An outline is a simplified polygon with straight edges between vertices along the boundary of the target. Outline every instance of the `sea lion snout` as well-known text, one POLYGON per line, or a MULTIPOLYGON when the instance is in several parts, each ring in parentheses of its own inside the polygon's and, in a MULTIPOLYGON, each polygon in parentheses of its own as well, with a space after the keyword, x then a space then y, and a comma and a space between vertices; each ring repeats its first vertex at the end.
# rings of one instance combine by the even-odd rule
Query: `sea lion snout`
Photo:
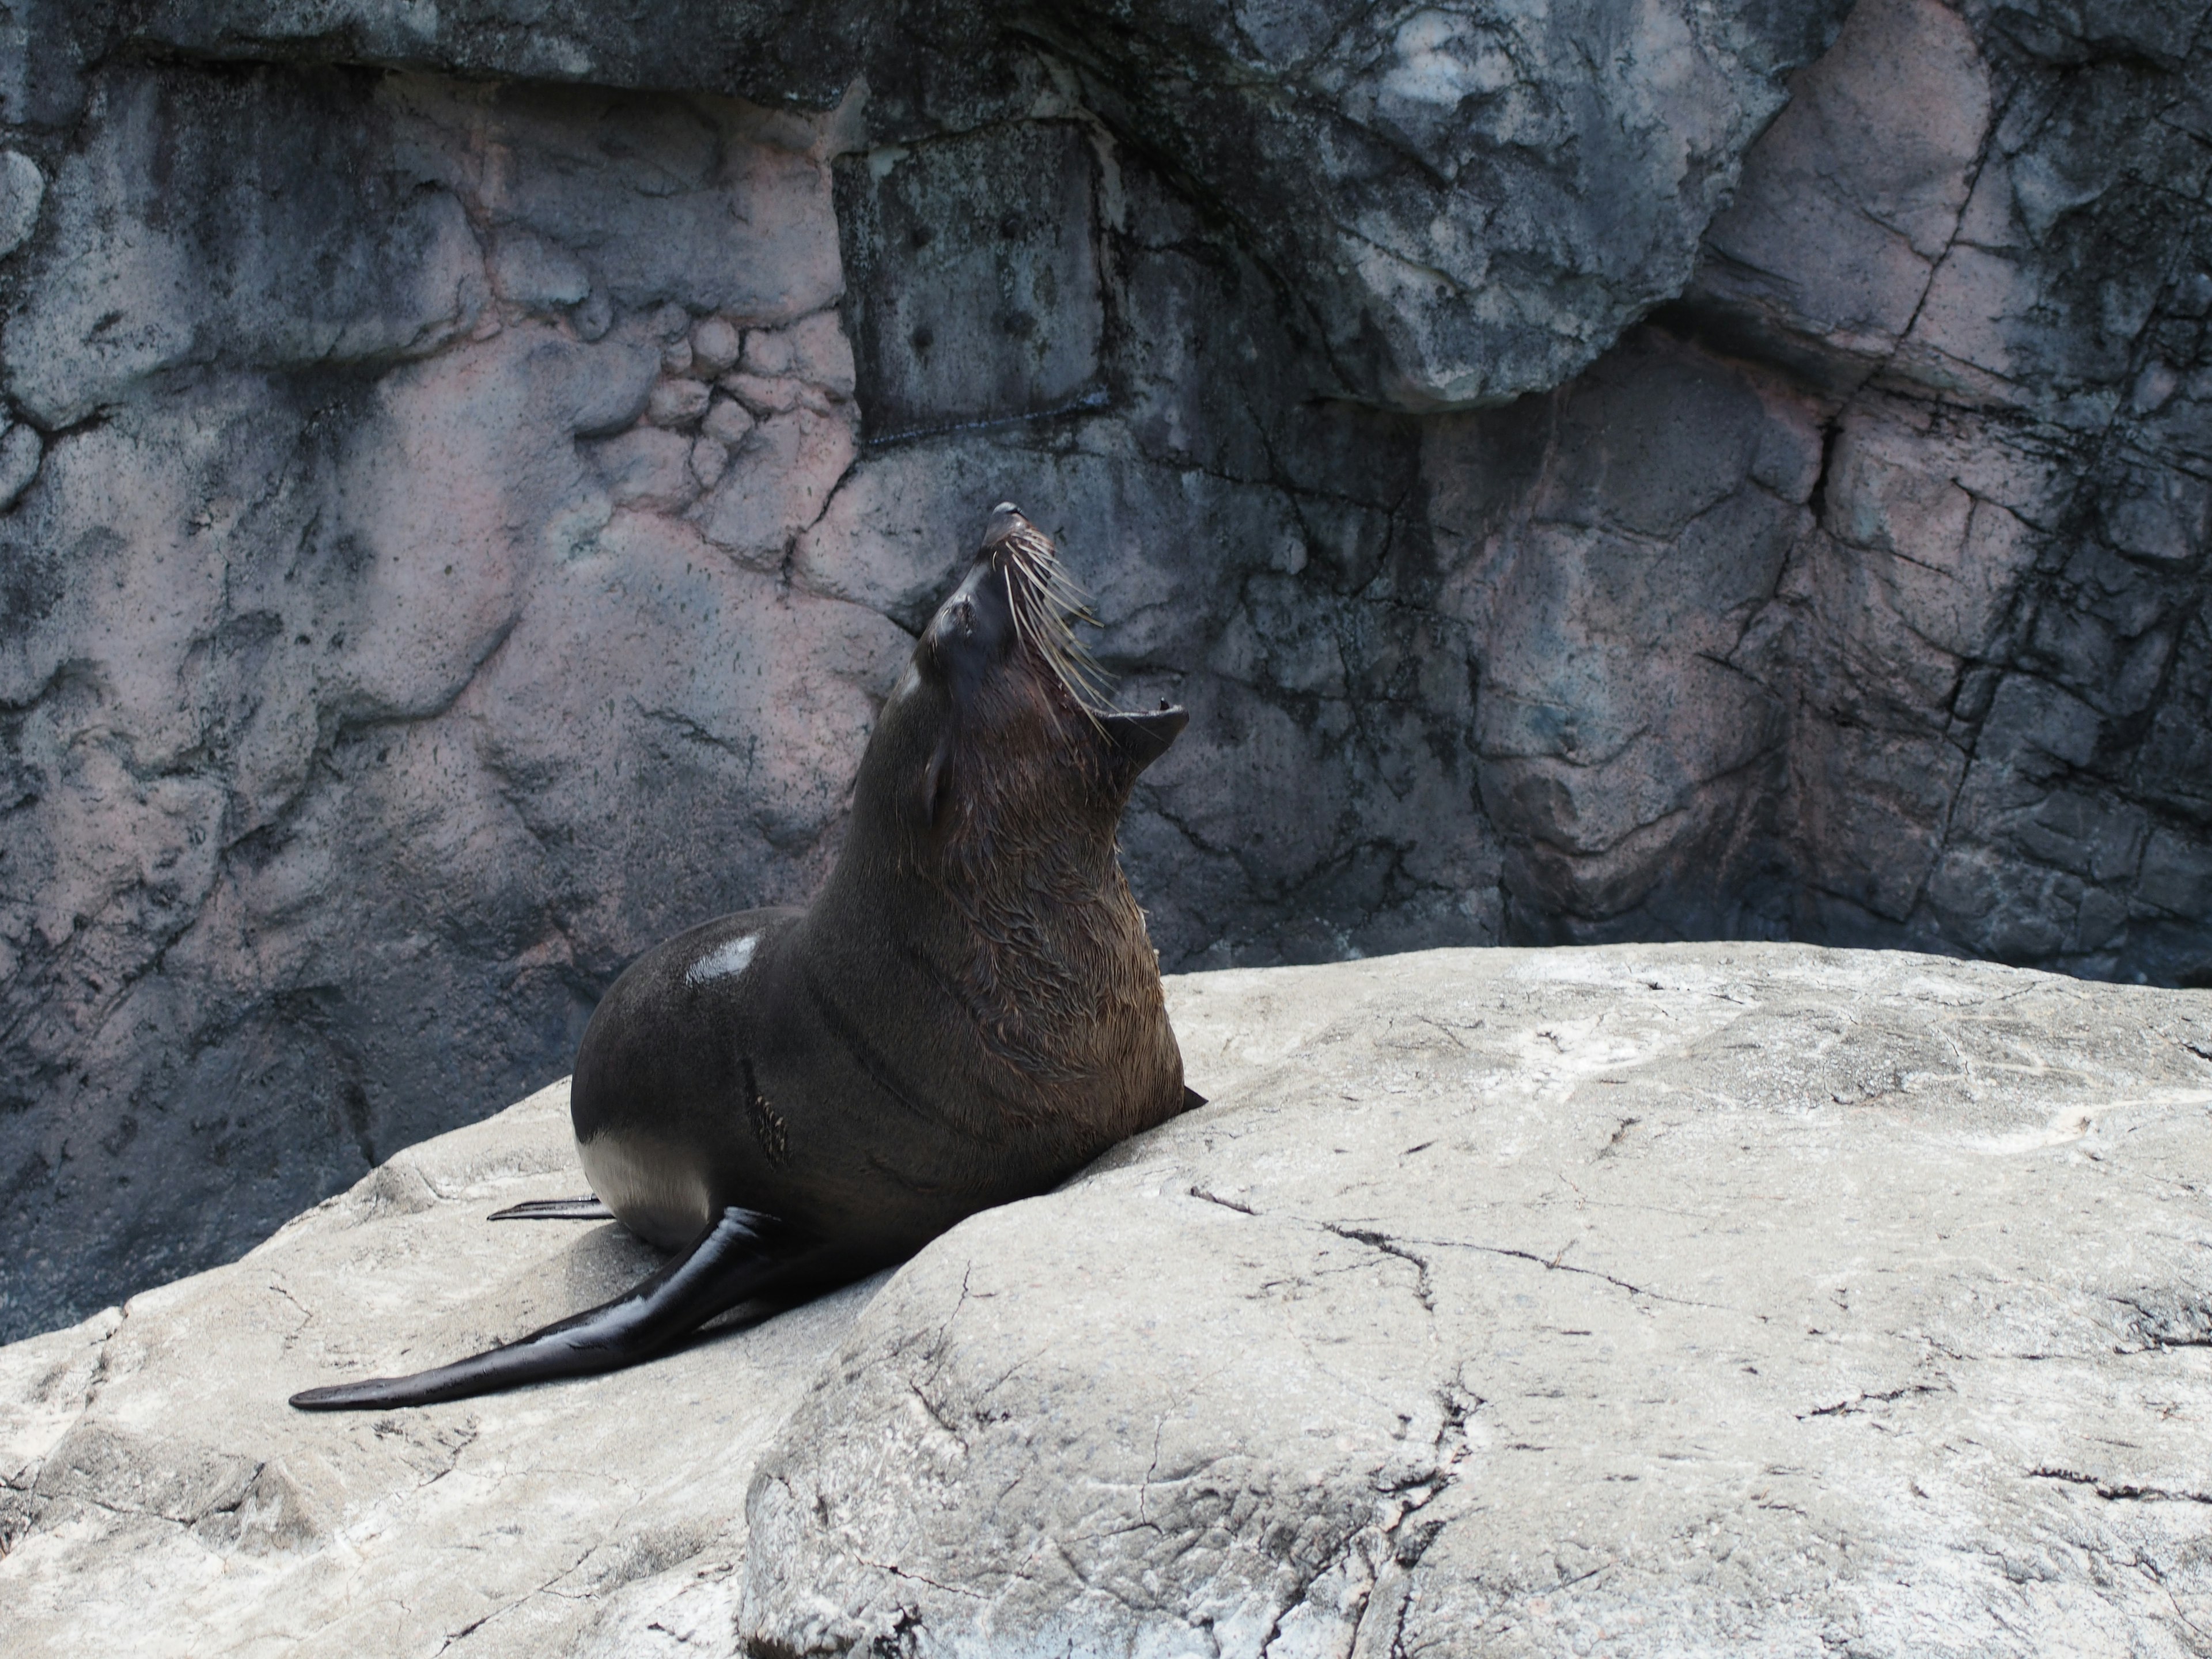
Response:
POLYGON ((941 623, 950 633, 967 625, 969 613, 963 607, 979 599, 993 605, 994 642, 1009 648, 1027 641, 1036 662, 1085 717, 1088 728, 1101 744, 1109 775, 1125 791, 1139 774, 1163 756, 1188 723, 1188 712, 1163 700, 1157 711, 1124 712, 1111 708, 1109 684, 1072 631, 1075 621, 1097 624, 1083 590, 1061 563, 1054 543, 1009 501, 993 508, 973 567, 933 623, 932 635, 941 623))
POLYGON ((1016 642, 1017 632, 1004 577, 989 562, 979 562, 952 594, 941 605, 925 630, 919 655, 947 683, 957 700, 964 705, 991 668, 1006 655, 1016 642))
POLYGON ((1001 501, 994 507, 981 543, 981 550, 988 553, 1022 530, 1034 530, 1022 511, 1012 501, 1001 501))

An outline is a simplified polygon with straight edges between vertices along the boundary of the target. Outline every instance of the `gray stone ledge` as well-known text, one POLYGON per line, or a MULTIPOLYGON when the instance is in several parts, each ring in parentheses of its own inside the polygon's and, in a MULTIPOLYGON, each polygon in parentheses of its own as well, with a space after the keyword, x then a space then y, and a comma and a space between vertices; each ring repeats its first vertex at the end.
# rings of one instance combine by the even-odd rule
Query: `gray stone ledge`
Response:
POLYGON ((559 1084, 487 1121, 410 1148, 232 1265, 146 1293, 78 1327, 0 1349, 0 1589, 13 1654, 522 1653, 1303 1654, 1814 1652, 2201 1652, 2212 1623, 2212 994, 2118 988, 1909 954, 1703 945, 1426 953, 1327 966, 1182 976, 1169 992, 1202 1110, 1116 1151, 1058 1192, 975 1218, 898 1271, 627 1374, 386 1417, 295 1415, 283 1398, 308 1382, 433 1362, 604 1298, 651 1259, 613 1226, 484 1226, 494 1206, 578 1189, 559 1084))

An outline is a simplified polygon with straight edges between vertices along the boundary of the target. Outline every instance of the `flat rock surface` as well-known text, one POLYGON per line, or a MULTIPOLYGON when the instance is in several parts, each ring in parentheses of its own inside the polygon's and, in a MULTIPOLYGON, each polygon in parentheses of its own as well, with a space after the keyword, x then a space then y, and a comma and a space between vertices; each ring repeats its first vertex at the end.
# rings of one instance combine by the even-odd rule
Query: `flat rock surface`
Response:
POLYGON ((431 1363, 604 1298, 653 1259, 613 1226, 483 1224, 500 1203, 578 1190, 560 1087, 398 1157, 238 1261, 0 1352, 0 1585, 13 1654, 787 1652, 1370 1655, 1486 1652, 2203 1653, 2212 1650, 2212 995, 2112 987, 1908 954, 1713 945, 1442 952, 1170 981, 1191 1079, 1213 1103, 1117 1151, 1056 1193, 974 1218, 896 1273, 626 1374, 384 1416, 293 1414, 283 1397, 307 1383, 431 1363))

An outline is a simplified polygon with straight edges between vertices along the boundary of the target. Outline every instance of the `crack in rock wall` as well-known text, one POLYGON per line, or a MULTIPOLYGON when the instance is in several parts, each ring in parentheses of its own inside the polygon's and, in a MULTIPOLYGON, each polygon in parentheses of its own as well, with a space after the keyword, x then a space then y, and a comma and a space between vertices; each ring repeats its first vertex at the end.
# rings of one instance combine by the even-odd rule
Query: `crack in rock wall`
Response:
POLYGON ((0 1214, 20 1247, 0 1273, 0 1334, 43 1328, 240 1249, 384 1157, 561 1073, 596 996, 637 950, 717 910, 803 898, 827 866, 873 706, 988 502, 1020 500, 1096 591, 1125 696, 1182 700, 1193 726, 1138 793, 1123 850, 1170 967, 1304 962, 1443 945, 1722 936, 1895 944, 2185 985, 2212 978, 2212 354, 2204 8, 1872 1, 1708 18, 1670 3, 1443 14, 1385 6, 1340 29, 1315 8, 656 7, 167 4, 16 4, 0 11, 0 1214))

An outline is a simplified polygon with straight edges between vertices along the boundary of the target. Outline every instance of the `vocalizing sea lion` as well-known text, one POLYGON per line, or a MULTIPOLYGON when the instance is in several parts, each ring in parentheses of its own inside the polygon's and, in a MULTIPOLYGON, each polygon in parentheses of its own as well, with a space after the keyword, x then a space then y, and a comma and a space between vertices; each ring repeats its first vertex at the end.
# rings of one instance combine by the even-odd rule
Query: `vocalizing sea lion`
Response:
POLYGON ((1070 623, 1089 617, 1051 542, 1009 503, 1000 506, 965 578, 934 615, 879 718, 860 766, 847 839, 827 884, 810 908, 748 910, 704 924, 653 948, 626 969, 595 1010, 579 1049, 572 1087, 573 1129, 596 1199, 520 1205, 501 1216, 615 1217, 643 1239, 681 1252, 625 1296, 490 1351, 413 1376, 311 1389, 290 1401, 302 1409, 379 1408, 462 1398, 540 1379, 613 1370, 652 1357, 739 1304, 788 1304, 903 1258, 971 1212, 1048 1189, 1116 1142, 1194 1105, 1164 1002, 1156 957, 1118 862, 1115 830, 1134 781, 1188 724, 1182 708, 1115 712, 1070 623))

